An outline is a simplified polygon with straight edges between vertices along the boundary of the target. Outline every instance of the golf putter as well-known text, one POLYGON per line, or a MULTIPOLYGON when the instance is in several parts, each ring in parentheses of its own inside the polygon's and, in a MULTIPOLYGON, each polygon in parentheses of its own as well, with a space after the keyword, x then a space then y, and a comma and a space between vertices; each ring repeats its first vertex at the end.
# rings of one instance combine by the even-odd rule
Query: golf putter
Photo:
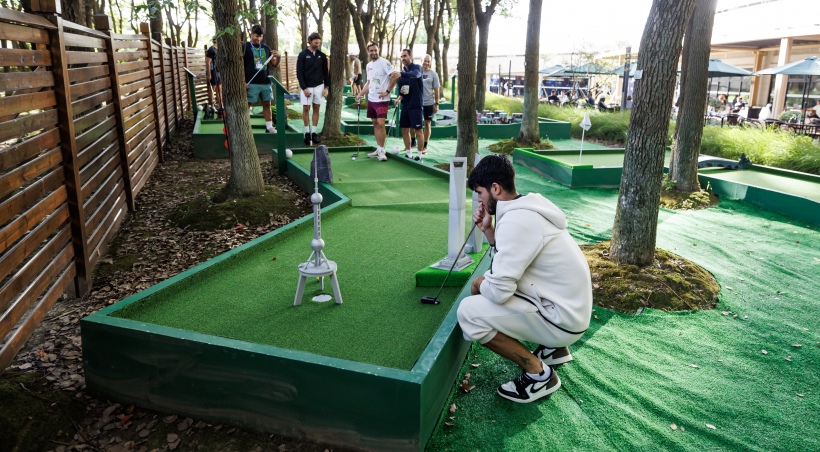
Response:
MULTIPOLYGON (((357 102, 357 137, 359 137, 360 127, 360 109, 361 105, 360 102, 357 102)), ((358 158, 360 147, 361 146, 357 144, 356 152, 352 155, 352 160, 355 160, 354 161, 358 158)))
POLYGON ((440 300, 438 298, 455 266, 465 247, 478 223, 473 223, 470 231, 467 235, 467 238, 463 244, 452 264, 443 282, 438 291, 434 297, 426 296, 421 297, 421 304, 429 304, 436 305, 440 304, 440 300))
POLYGON ((272 52, 270 56, 262 65, 262 66, 246 84, 248 87, 250 83, 269 63, 273 57, 273 53, 272 52))

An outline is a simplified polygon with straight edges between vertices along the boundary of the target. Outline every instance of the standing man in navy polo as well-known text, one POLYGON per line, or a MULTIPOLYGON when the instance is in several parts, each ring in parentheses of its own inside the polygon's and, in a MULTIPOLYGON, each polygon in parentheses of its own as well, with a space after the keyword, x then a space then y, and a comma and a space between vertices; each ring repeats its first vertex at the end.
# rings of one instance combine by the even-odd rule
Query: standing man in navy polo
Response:
MULTIPOLYGON (((412 158, 411 139, 411 134, 414 133, 418 143, 424 143, 423 127, 424 123, 423 112, 423 98, 424 90, 422 78, 422 67, 413 62, 411 49, 402 49, 401 55, 402 69, 398 82, 400 96, 396 101, 396 106, 401 102, 402 106, 400 124, 405 146, 405 154, 406 158, 412 158)), ((417 149, 415 160, 421 160, 421 151, 417 149)))
POLYGON ((266 122, 266 132, 275 134, 277 129, 273 128, 271 106, 272 94, 268 72, 265 63, 272 54, 271 64, 275 67, 279 66, 280 58, 279 52, 262 43, 264 31, 260 25, 253 25, 250 42, 244 43, 244 68, 248 103, 250 108, 257 102, 262 105, 263 115, 266 122))
POLYGON ((317 132, 320 107, 328 93, 329 84, 328 63, 327 57, 320 49, 322 38, 317 32, 309 34, 308 41, 308 46, 298 55, 296 72, 301 91, 300 96, 303 109, 302 114, 305 134, 304 145, 319 144, 320 140, 317 132), (309 120, 310 106, 313 106, 312 129, 309 120))

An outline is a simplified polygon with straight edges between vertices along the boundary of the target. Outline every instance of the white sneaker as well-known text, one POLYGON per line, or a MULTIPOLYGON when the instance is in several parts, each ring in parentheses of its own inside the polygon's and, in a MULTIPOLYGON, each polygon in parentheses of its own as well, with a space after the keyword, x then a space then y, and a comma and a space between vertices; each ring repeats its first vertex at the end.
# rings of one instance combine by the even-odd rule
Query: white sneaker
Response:
POLYGON ((374 152, 370 153, 367 154, 367 157, 370 158, 378 158, 380 149, 378 147, 374 152))
POLYGON ((387 159, 386 154, 383 149, 380 149, 378 152, 378 157, 377 157, 379 161, 386 161, 387 159))
POLYGON ((537 381, 530 377, 524 372, 513 380, 502 385, 497 388, 497 393, 502 397, 517 403, 529 403, 539 399, 545 397, 559 389, 561 385, 560 379, 555 371, 552 369, 550 378, 545 381, 537 381))
POLYGON ((273 133, 273 134, 277 133, 277 131, 275 127, 266 127, 267 133, 273 133))

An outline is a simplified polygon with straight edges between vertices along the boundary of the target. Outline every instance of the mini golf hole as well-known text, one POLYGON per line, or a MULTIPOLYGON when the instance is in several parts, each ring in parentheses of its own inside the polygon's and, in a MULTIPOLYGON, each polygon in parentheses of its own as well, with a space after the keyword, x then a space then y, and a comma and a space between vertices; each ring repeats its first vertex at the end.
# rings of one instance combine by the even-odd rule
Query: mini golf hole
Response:
POLYGON ((328 294, 321 294, 319 295, 312 297, 312 301, 322 303, 332 300, 332 296, 328 294))

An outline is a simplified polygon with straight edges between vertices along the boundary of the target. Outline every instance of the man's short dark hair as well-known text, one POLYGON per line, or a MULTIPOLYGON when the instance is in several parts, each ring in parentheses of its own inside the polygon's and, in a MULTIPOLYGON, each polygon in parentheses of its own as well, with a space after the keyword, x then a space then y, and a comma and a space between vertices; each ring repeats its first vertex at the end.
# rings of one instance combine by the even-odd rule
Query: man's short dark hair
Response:
POLYGON ((411 56, 413 55, 411 50, 408 48, 404 48, 406 49, 402 49, 402 52, 407 52, 407 54, 411 56))
POLYGON ((482 187, 489 191, 493 183, 498 183, 501 188, 508 192, 515 192, 515 171, 512 163, 507 156, 492 154, 483 157, 470 174, 467 183, 469 189, 475 191, 477 187, 482 187))
POLYGON ((374 41, 369 41, 366 46, 366 48, 368 48, 372 46, 376 46, 378 49, 378 44, 374 41))
POLYGON ((252 34, 260 35, 260 36, 264 35, 264 31, 261 25, 255 24, 257 25, 253 25, 251 30, 252 32, 252 34))
POLYGON ((308 42, 310 42, 316 39, 322 39, 320 34, 317 32, 312 32, 308 37, 308 42))

